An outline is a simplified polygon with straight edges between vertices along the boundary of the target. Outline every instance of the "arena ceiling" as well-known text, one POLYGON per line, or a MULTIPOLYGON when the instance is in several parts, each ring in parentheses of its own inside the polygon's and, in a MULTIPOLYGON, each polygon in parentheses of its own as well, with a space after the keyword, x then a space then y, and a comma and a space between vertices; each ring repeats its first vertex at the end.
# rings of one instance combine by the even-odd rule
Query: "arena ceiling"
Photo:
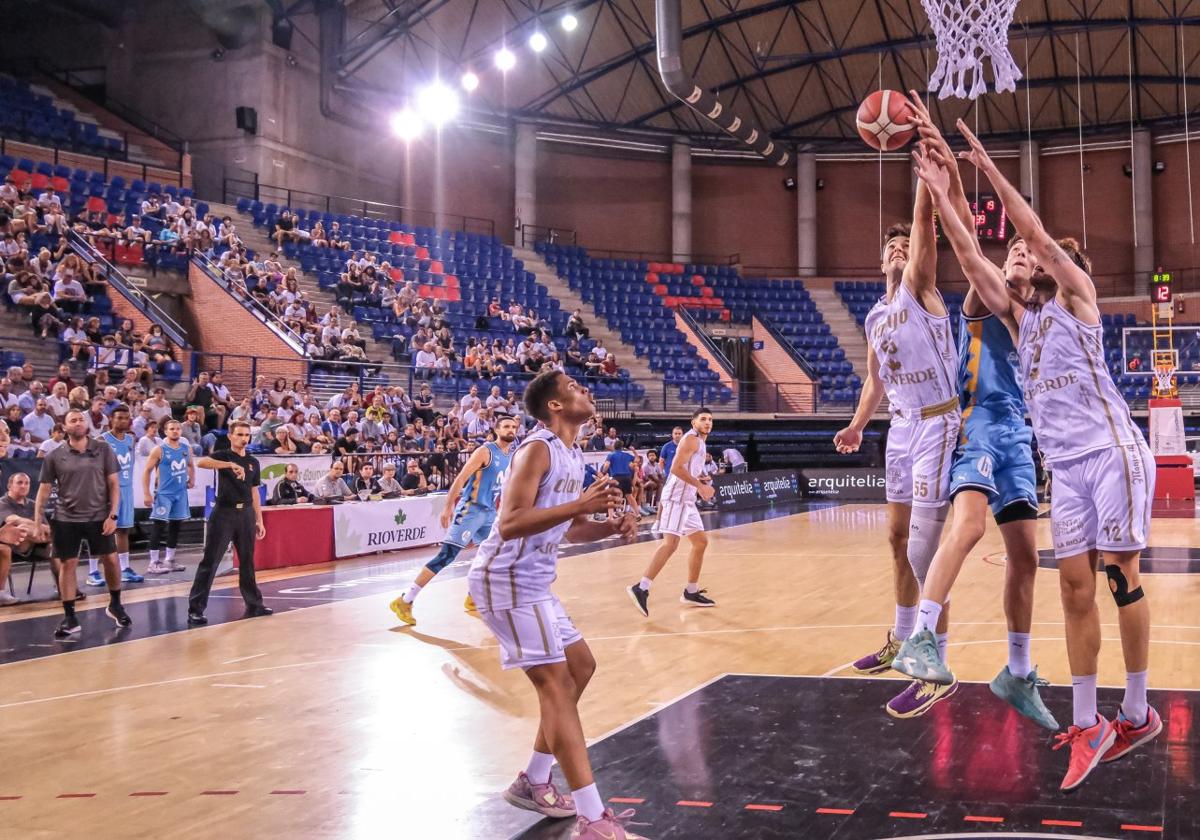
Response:
MULTIPOLYGON (((719 143, 723 135, 666 91, 656 71, 654 0, 353 0, 345 4, 345 40, 335 59, 339 85, 348 90, 388 92, 402 79, 406 85, 475 70, 482 82, 471 98, 472 109, 495 116, 539 118, 612 131, 684 133, 719 143), (517 66, 505 75, 493 68, 492 54, 504 43, 518 56, 517 66), (536 27, 548 36, 549 48, 535 56, 526 44, 536 27), (557 20, 567 10, 579 20, 574 32, 564 32, 557 20)), ((684 62, 699 84, 717 93, 726 104, 749 110, 776 140, 833 145, 856 137, 854 113, 863 96, 880 86, 923 91, 936 56, 931 27, 919 0, 683 0, 684 62)), ((1015 94, 986 95, 975 108, 968 100, 933 100, 944 124, 962 115, 988 135, 1014 137, 1072 132, 1128 131, 1131 119, 1141 125, 1183 122, 1186 74, 1190 111, 1200 105, 1200 92, 1191 82, 1200 72, 1200 0, 1020 0, 1010 33, 1011 52, 1026 76, 1015 94)))

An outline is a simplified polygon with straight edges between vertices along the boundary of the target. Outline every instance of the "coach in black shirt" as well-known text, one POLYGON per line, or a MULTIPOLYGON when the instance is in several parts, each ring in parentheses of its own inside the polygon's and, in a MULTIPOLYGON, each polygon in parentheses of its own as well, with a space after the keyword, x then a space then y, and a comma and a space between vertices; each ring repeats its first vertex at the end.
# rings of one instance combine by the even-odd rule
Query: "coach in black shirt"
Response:
POLYGON ((218 564, 231 543, 236 547, 239 564, 239 584, 248 617, 271 615, 273 611, 265 606, 255 578, 254 551, 256 539, 263 539, 266 533, 259 499, 260 469, 257 459, 245 453, 250 437, 250 426, 241 420, 230 424, 227 436, 231 448, 196 460, 196 466, 218 471, 218 484, 215 502, 209 520, 204 550, 189 597, 188 625, 202 625, 207 623, 204 613, 218 564))

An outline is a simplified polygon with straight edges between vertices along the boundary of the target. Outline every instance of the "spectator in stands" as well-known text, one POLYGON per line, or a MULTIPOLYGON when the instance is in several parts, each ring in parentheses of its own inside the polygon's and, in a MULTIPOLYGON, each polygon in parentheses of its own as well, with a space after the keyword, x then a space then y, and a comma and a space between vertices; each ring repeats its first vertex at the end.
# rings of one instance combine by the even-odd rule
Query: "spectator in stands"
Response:
POLYGON ((746 460, 736 448, 730 447, 722 450, 722 466, 726 472, 746 472, 746 460))
POLYGON ((343 478, 345 467, 341 460, 335 459, 331 465, 329 472, 319 480, 313 490, 313 496, 318 499, 325 500, 348 500, 354 498, 353 494, 343 478))
POLYGON ((359 467, 358 472, 354 480, 352 490, 359 498, 365 500, 365 496, 376 495, 382 493, 378 479, 375 476, 375 467, 369 460, 365 460, 359 467))
POLYGON ((429 492, 426 479, 420 468, 419 463, 416 459, 409 459, 407 464, 406 473, 401 482, 402 493, 406 496, 422 495, 429 492))
POLYGON ((3 585, 8 580, 13 560, 51 563, 50 534, 49 528, 45 520, 35 522, 35 505, 29 496, 31 484, 29 476, 23 472, 15 472, 8 478, 8 489, 6 495, 0 498, 0 521, 7 525, 15 524, 23 527, 23 539, 15 545, 6 543, 0 544, 0 606, 8 606, 18 603, 18 599, 11 595, 3 585))
POLYGON ((95 354, 95 350, 89 337, 85 331, 83 318, 74 315, 59 335, 59 339, 68 346, 70 358, 79 362, 85 366, 89 365, 95 354))
POLYGON ((564 336, 576 340, 589 338, 590 331, 585 325, 582 316, 582 310, 577 308, 573 312, 568 321, 564 330, 564 336))
POLYGON ((47 403, 50 410, 57 420, 61 422, 70 408, 70 403, 67 395, 69 390, 66 382, 62 381, 55 381, 51 389, 50 395, 47 399, 47 403))
POLYGON ((614 354, 610 353, 605 356, 600 365, 600 374, 605 381, 616 381, 619 377, 619 366, 614 354))
MULTIPOLYGON (((56 273, 56 278, 53 290, 54 303, 65 312, 78 313, 87 304, 87 297, 82 285, 76 277, 77 271, 62 271, 60 265, 60 271, 56 273)), ((75 255, 68 255, 67 260, 79 260, 75 255)))
POLYGON ((335 459, 342 459, 346 466, 352 470, 355 466, 357 453, 362 452, 358 440, 359 431, 357 427, 351 425, 335 439, 333 450, 335 459))
MULTIPOLYGON (((34 444, 40 444, 49 438, 55 425, 54 416, 49 412, 47 402, 44 397, 40 397, 36 400, 34 410, 24 415, 21 422, 23 430, 28 436, 30 442, 34 444)), ((19 406, 15 409, 19 414, 22 410, 19 406)))
POLYGON ((326 232, 322 220, 317 220, 313 225, 310 231, 310 244, 323 249, 329 245, 326 232))
POLYGON ((665 473, 662 461, 655 450, 651 449, 646 452, 644 465, 642 467, 642 479, 646 504, 652 511, 657 509, 659 494, 665 481, 665 473))
POLYGON ((135 455, 141 458, 148 458, 154 447, 162 444, 162 440, 159 436, 160 427, 159 423, 151 419, 146 422, 144 433, 139 439, 135 447, 135 455))
POLYGON ((329 247, 342 250, 347 250, 351 247, 348 239, 341 230, 339 222, 333 221, 330 228, 327 239, 329 247))
POLYGON ((109 422, 105 409, 105 398, 101 394, 91 398, 89 410, 84 414, 88 437, 98 437, 108 428, 109 422))
POLYGON ((702 469, 703 474, 710 477, 717 475, 719 471, 719 466, 715 461, 711 452, 706 452, 705 460, 702 469))
POLYGON ((12 393, 12 381, 9 377, 5 377, 0 380, 0 409, 5 411, 10 407, 15 406, 19 406, 19 398, 16 394, 12 393))
POLYGON ((142 226, 140 216, 134 216, 131 221, 130 225, 125 228, 121 234, 121 238, 128 246, 139 245, 146 247, 150 246, 152 239, 151 233, 142 226))
POLYGON ((432 342, 427 342, 416 355, 414 359, 414 376, 419 379, 428 380, 432 378, 435 369, 437 365, 438 357, 435 351, 436 345, 432 342))
POLYGON ((297 443, 292 439, 289 426, 288 424, 281 424, 267 434, 273 435, 273 440, 268 436, 267 448, 273 453, 280 455, 291 455, 298 454, 299 451, 297 443))
POLYGON ((611 451, 615 449, 616 445, 620 440, 615 427, 610 427, 604 439, 605 449, 611 451))
POLYGON ((603 433, 598 429, 588 441, 585 450, 592 452, 601 452, 606 451, 607 447, 603 433))
POLYGON ((44 441, 38 448, 37 457, 40 459, 45 457, 62 445, 65 437, 65 429, 61 423, 56 423, 52 428, 50 438, 44 441))
POLYGON ((276 220, 273 232, 271 236, 279 250, 283 250, 283 243, 286 241, 295 242, 299 240, 296 230, 296 224, 291 214, 285 210, 279 214, 276 220))
POLYGON ((193 449, 194 454, 198 455, 202 454, 203 428, 200 421, 202 415, 200 407, 190 406, 185 411, 184 420, 181 424, 181 433, 182 439, 186 440, 193 449))
POLYGON ((158 221, 162 221, 164 217, 164 211, 161 205, 158 193, 151 193, 141 202, 141 215, 143 220, 147 220, 152 219, 158 221))

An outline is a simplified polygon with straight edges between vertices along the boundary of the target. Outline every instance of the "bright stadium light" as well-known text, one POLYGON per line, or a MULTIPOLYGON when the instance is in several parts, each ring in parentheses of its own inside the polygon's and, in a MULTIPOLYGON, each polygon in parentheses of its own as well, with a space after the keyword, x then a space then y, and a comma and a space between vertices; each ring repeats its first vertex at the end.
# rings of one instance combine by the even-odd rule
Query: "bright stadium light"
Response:
POLYGON ((498 69, 505 72, 515 67, 516 61, 516 57, 507 47, 503 47, 495 53, 495 64, 498 69))
POLYGON ((390 117, 389 124, 394 135, 406 142, 410 142, 420 136, 425 126, 420 116, 409 107, 395 113, 390 117))
POLYGON ((548 40, 545 34, 540 31, 534 31, 529 39, 529 45, 532 50, 537 53, 543 52, 548 47, 548 40))
POLYGON ((468 92, 472 92, 478 88, 480 81, 478 76, 474 73, 468 70, 461 78, 461 86, 468 92))
POLYGON ((567 11, 560 20, 561 27, 567 32, 572 32, 578 27, 578 20, 574 15, 567 11))
POLYGON ((451 121, 457 116, 459 109, 459 98, 455 91, 440 82, 434 82, 418 92, 416 99, 417 110, 422 118, 435 127, 439 128, 451 121))

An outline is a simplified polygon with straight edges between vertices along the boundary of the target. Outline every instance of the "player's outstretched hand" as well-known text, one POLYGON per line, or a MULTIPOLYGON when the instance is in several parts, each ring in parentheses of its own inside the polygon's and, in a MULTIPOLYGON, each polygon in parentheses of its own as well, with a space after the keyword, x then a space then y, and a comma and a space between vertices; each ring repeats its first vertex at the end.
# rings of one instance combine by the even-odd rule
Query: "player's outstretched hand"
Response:
POLYGON ((926 145, 926 141, 921 141, 917 149, 912 152, 914 163, 914 172, 933 194, 937 196, 943 196, 948 192, 950 183, 950 175, 946 168, 938 163, 930 154, 930 148, 926 145))
POLYGON ((588 515, 605 512, 620 505, 623 495, 617 483, 611 478, 606 475, 598 478, 580 495, 580 502, 583 508, 582 513, 588 515))
POLYGON ((862 442, 862 432, 852 427, 846 427, 835 434, 834 439, 835 448, 839 454, 851 454, 858 451, 862 442))
POLYGON ((958 119, 956 125, 967 141, 970 147, 969 151, 960 152, 959 157, 969 161, 982 171, 987 172, 995 169, 995 164, 980 141, 962 119, 958 119))

